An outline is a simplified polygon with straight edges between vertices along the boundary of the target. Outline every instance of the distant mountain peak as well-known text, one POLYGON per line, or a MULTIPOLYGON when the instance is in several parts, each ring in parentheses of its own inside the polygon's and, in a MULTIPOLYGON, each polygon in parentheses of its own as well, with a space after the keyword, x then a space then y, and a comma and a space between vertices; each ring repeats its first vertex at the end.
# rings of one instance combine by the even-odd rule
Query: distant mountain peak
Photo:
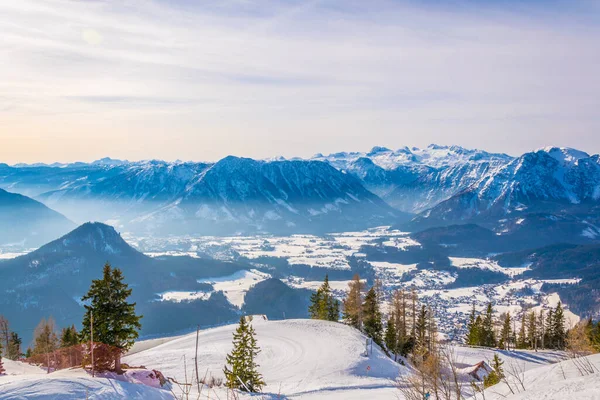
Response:
POLYGON ((112 166, 123 165, 128 163, 130 163, 126 160, 113 159, 109 157, 105 157, 90 163, 93 165, 112 166))
POLYGON ((97 253, 108 255, 121 255, 136 251, 128 245, 117 231, 111 226, 98 222, 87 222, 60 238, 40 248, 37 252, 46 253, 50 252, 55 253, 59 251, 91 251, 97 253))
POLYGON ((387 153, 392 152, 392 150, 388 148, 380 146, 376 146, 372 148, 369 153, 366 154, 369 156, 371 156, 382 153, 387 153))
POLYGON ((571 164, 576 162, 581 159, 591 157, 588 153, 575 149, 566 147, 555 147, 550 146, 539 149, 535 152, 542 152, 546 153, 558 161, 564 164, 571 164))

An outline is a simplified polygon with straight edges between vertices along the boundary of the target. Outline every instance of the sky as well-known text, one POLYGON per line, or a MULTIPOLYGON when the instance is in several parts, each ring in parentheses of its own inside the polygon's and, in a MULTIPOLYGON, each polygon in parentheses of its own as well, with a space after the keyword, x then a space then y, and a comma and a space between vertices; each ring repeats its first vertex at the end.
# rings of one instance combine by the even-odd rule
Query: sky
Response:
POLYGON ((503 0, 393 0, 259 0, 0 0, 0 163, 89 161, 107 156, 132 160, 149 159, 213 161, 230 154, 257 158, 301 156, 342 151, 367 151, 374 146, 398 147, 454 144, 515 155, 548 145, 571 147, 600 154, 600 0, 503 0))

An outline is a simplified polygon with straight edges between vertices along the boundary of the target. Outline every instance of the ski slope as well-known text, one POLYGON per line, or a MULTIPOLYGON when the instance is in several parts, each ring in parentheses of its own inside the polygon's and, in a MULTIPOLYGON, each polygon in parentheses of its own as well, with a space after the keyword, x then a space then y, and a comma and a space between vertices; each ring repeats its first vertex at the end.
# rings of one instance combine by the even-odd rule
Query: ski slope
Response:
MULTIPOLYGON (((253 322, 261 351, 257 360, 267 385, 263 391, 274 396, 283 395, 287 398, 323 398, 346 399, 356 398, 383 399, 395 398, 399 393, 396 387, 396 379, 408 370, 391 360, 374 345, 370 356, 365 356, 365 337, 357 331, 347 326, 332 322, 311 320, 257 321, 253 322)), ((181 381, 185 381, 184 356, 187 364, 188 377, 195 373, 193 367, 196 338, 196 333, 173 339, 173 340, 139 352, 134 347, 131 354, 123 359, 130 365, 145 365, 162 371, 164 375, 181 381)), ((236 324, 200 331, 198 355, 200 376, 222 377, 226 354, 232 349, 232 335, 236 324)), ((226 398, 226 392, 217 394, 221 398, 226 398)), ((148 347, 142 341, 139 346, 148 347)))
POLYGON ((565 399, 580 400, 600 400, 600 353, 587 357, 589 361, 588 367, 595 371, 590 374, 580 372, 578 367, 573 360, 567 360, 554 364, 529 370, 524 373, 524 381, 522 386, 509 376, 512 392, 506 384, 501 383, 485 390, 485 399, 490 400, 506 399, 511 400, 561 400, 565 399))

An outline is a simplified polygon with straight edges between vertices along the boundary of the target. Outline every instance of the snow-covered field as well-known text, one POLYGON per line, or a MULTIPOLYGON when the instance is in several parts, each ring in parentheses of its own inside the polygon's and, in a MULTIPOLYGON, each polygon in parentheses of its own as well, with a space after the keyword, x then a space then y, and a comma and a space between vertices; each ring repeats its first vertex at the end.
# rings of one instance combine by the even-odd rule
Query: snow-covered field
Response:
POLYGON ((215 258, 228 260, 235 256, 241 256, 251 260, 255 260, 261 257, 274 257, 286 259, 290 265, 304 265, 335 269, 349 269, 347 257, 352 256, 360 256, 359 250, 363 245, 372 243, 377 240, 385 238, 387 245, 402 248, 420 245, 404 233, 384 227, 380 227, 363 231, 338 233, 324 236, 306 235, 276 236, 269 235, 218 237, 207 236, 201 237, 191 237, 187 236, 162 238, 152 237, 136 237, 124 235, 127 241, 133 244, 150 256, 175 255, 189 255, 206 254, 215 258))
POLYGON ((245 296, 248 290, 257 283, 270 278, 270 275, 256 270, 247 271, 246 269, 242 271, 239 271, 229 276, 221 277, 209 278, 198 280, 199 283, 208 283, 212 285, 215 291, 222 291, 231 304, 241 308, 244 304, 245 296))
MULTIPOLYGON (((305 265, 312 267, 328 268, 335 271, 349 271, 349 257, 355 257, 367 262, 373 270, 374 277, 380 279, 388 294, 395 288, 415 288, 420 296, 428 300, 441 317, 440 332, 450 336, 462 332, 473 304, 480 311, 490 302, 494 303, 497 313, 509 312, 514 316, 519 316, 523 310, 555 307, 559 299, 555 294, 550 296, 540 291, 543 283, 556 283, 565 284, 576 283, 578 279, 552 280, 521 279, 521 274, 529 269, 527 265, 519 268, 504 268, 494 260, 479 258, 450 257, 451 265, 456 268, 488 270, 505 274, 511 280, 504 284, 482 285, 471 287, 446 289, 447 285, 456 281, 456 273, 431 269, 417 270, 417 264, 406 264, 390 261, 371 261, 361 250, 363 246, 386 246, 406 251, 421 245, 405 233, 385 227, 380 227, 358 232, 347 232, 320 236, 306 235, 274 236, 270 235, 218 237, 130 237, 126 239, 151 256, 176 255, 206 256, 224 260, 236 261, 242 258, 251 264, 248 269, 226 277, 218 277, 199 280, 213 285, 213 291, 221 290, 233 305, 240 307, 244 304, 246 292, 255 284, 270 277, 267 259, 284 259, 291 265, 305 265)), ((207 298, 212 292, 171 291, 158 294, 163 301, 177 301, 207 298)), ((282 281, 291 287, 315 290, 321 285, 321 281, 294 274, 283 277, 282 281)), ((347 278, 329 279, 336 297, 342 298, 348 287, 350 273, 347 278)), ((579 317, 566 310, 569 326, 578 321, 579 317)))
MULTIPOLYGON (((350 398, 350 394, 357 398, 392 399, 397 392, 395 380, 402 373, 408 373, 407 369, 395 363, 374 346, 372 354, 365 356, 365 337, 357 331, 342 324, 309 320, 288 320, 284 321, 257 321, 253 323, 256 330, 258 343, 262 350, 257 360, 267 385, 263 391, 274 396, 281 394, 289 398, 350 398)), ((184 355, 188 365, 188 376, 191 376, 195 349, 196 334, 180 337, 126 357, 124 361, 132 365, 152 366, 160 370, 167 376, 183 381, 185 376, 184 355)), ((226 354, 231 350, 231 340, 235 325, 200 331, 200 344, 198 357, 200 375, 222 377, 226 354)), ((222 388, 216 390, 220 398, 227 398, 222 388)))
MULTIPOLYGON (((290 399, 403 399, 398 387, 399 379, 411 373, 410 369, 394 362, 374 346, 372 352, 365 353, 365 337, 357 331, 345 325, 324 321, 302 320, 270 321, 254 320, 254 325, 261 350, 258 360, 266 384, 261 397, 243 395, 239 398, 290 399)), ((111 375, 93 378, 81 369, 64 370, 49 374, 39 368, 21 363, 4 360, 8 375, 0 376, 0 399, 70 400, 81 399, 174 399, 169 391, 158 388, 158 381, 151 370, 157 370, 181 383, 190 382, 195 373, 194 364, 196 338, 194 334, 138 342, 123 361, 140 369, 129 370, 122 378, 111 375)), ((576 365, 560 351, 497 351, 490 349, 457 346, 453 348, 458 368, 468 368, 482 361, 490 361, 496 352, 504 362, 505 371, 517 370, 525 377, 524 388, 512 386, 515 395, 502 383, 486 390, 486 399, 600 399, 600 354, 589 358, 596 372, 582 377, 576 365)), ((226 354, 231 350, 232 334, 237 325, 230 325, 201 331, 199 335, 198 368, 200 377, 222 377, 226 354)), ((227 390, 222 387, 203 386, 201 399, 228 399, 227 390)))

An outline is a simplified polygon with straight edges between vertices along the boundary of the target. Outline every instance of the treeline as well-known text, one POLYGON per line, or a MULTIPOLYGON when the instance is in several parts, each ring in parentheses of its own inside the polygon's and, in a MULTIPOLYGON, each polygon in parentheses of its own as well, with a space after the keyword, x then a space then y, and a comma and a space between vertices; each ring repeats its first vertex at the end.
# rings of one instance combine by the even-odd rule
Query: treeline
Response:
POLYGON ((494 310, 491 302, 487 307, 484 313, 478 315, 474 304, 470 315, 465 342, 468 345, 509 349, 513 348, 522 349, 551 349, 564 350, 567 345, 568 332, 566 326, 564 311, 560 301, 555 308, 550 310, 546 313, 543 309, 538 313, 533 311, 521 313, 518 331, 516 327, 516 323, 509 312, 501 314, 498 319, 494 318, 494 310))
POLYGON ((395 290, 388 303, 389 315, 386 320, 381 310, 384 303, 382 283, 376 280, 373 286, 368 289, 366 284, 357 273, 349 284, 348 290, 341 304, 341 312, 339 301, 335 299, 326 275, 323 285, 311 297, 309 312, 312 319, 335 321, 340 321, 340 311, 343 322, 357 329, 370 338, 393 358, 398 361, 398 356, 406 357, 411 354, 424 354, 431 351, 435 346, 437 335, 437 326, 434 314, 431 308, 420 303, 416 291, 395 290))

